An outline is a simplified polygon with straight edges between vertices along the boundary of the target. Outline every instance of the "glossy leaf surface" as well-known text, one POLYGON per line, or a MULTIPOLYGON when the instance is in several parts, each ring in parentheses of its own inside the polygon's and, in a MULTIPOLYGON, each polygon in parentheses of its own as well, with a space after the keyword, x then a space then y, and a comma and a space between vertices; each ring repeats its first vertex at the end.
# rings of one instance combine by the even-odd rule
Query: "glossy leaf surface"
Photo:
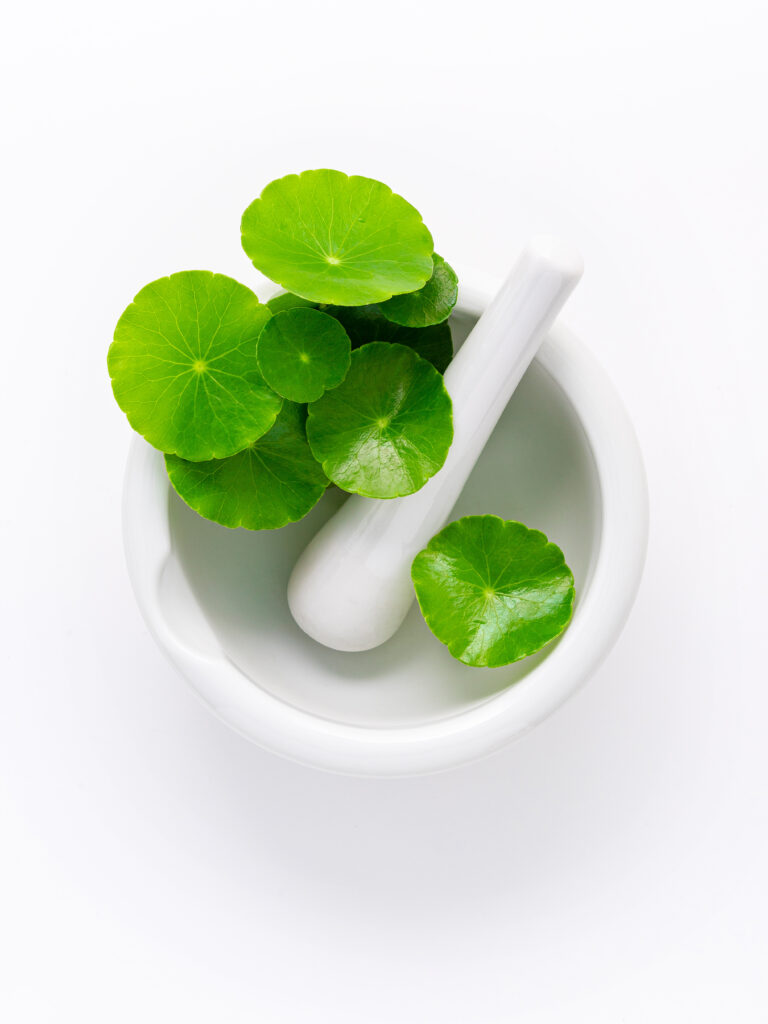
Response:
POLYGON ((266 384, 256 362, 256 342, 271 313, 248 288, 226 276, 204 271, 186 271, 162 278, 144 287, 119 319, 107 357, 114 395, 134 429, 156 448, 195 461, 226 457, 240 450, 271 428, 283 402, 266 384))
POLYGON ((574 581, 561 550, 542 533, 518 523, 488 515, 464 517, 441 530, 413 560, 412 575, 417 598, 429 628, 455 658, 471 666, 497 667, 515 662, 539 650, 562 632, 570 619, 574 597, 574 581))
POLYGON ((350 367, 350 340, 339 321, 315 309, 297 307, 275 314, 266 324, 258 340, 257 355, 260 369, 268 385, 283 397, 295 402, 308 402, 320 398, 325 391, 341 383, 350 367))
POLYGON ((421 288, 432 275, 432 239, 417 210, 383 183, 362 176, 348 176, 336 170, 321 169, 290 175, 271 182, 246 210, 242 218, 241 233, 243 248, 258 270, 289 291, 312 301, 349 305, 355 305, 388 299, 393 295, 421 288))
POLYGON ((242 527, 252 530, 275 529, 303 518, 317 502, 325 490, 328 482, 321 468, 312 455, 306 440, 303 407, 286 401, 276 421, 268 432, 244 450, 228 458, 201 462, 190 462, 173 455, 166 455, 166 466, 172 486, 187 504, 204 517, 231 528, 242 527))
POLYGON ((343 383, 308 406, 307 436, 314 455, 320 461, 327 476, 342 489, 375 498, 389 498, 409 494, 419 489, 444 463, 453 435, 451 401, 440 375, 431 364, 406 347, 396 344, 374 343, 363 346, 352 353, 351 367, 343 383))
POLYGON ((448 318, 457 301, 458 293, 458 278, 453 269, 435 252, 433 258, 434 269, 431 277, 422 288, 414 292, 395 296, 389 300, 380 304, 381 311, 388 320, 407 327, 420 328, 442 323, 448 318))

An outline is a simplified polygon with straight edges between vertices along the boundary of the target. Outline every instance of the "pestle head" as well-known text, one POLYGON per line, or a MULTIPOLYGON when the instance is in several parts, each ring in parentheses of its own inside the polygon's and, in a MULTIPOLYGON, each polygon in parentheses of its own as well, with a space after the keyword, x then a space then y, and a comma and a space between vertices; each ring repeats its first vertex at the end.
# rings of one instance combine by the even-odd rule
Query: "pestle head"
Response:
POLYGON ((524 251, 524 256, 528 256, 550 269, 562 275, 564 280, 571 280, 575 283, 583 276, 584 266, 582 255, 574 246, 551 234, 541 233, 531 237, 524 251))
POLYGON ((553 322, 584 271, 579 252, 551 235, 533 237, 494 300, 490 303, 445 373, 445 382, 454 404, 454 439, 444 466, 419 491, 402 498, 379 500, 353 495, 324 526, 299 557, 288 584, 288 604, 296 622, 311 638, 339 651, 367 651, 385 642, 397 631, 415 598, 409 572, 414 557, 443 526, 503 410, 553 322))
POLYGON ((358 652, 375 648, 396 632, 413 600, 413 591, 410 576, 410 559, 392 558, 385 564, 361 564, 353 554, 344 554, 344 531, 339 529, 339 523, 331 520, 329 534, 321 530, 296 564, 288 585, 288 603, 294 619, 306 634, 326 646, 343 652, 358 652))

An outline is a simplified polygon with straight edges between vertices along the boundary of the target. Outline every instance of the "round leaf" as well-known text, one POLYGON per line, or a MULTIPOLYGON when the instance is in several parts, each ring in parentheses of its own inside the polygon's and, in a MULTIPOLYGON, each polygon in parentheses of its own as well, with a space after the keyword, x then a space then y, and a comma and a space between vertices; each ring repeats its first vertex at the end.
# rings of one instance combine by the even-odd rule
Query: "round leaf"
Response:
POLYGON ((408 348, 397 344, 374 343, 363 346, 352 353, 351 367, 343 383, 308 406, 307 435, 311 449, 329 478, 342 489, 376 498, 390 498, 409 494, 417 490, 440 469, 446 458, 453 434, 451 401, 440 375, 432 365, 408 348))
POLYGON ((166 455, 166 466, 172 486, 187 504, 204 517, 231 528, 242 526, 252 530, 275 529, 303 518, 317 502, 329 483, 306 443, 303 407, 286 401, 272 429, 244 450, 228 458, 201 462, 190 462, 173 455, 166 455))
POLYGON ((351 339, 353 348, 375 341, 395 343, 408 346, 430 362, 442 373, 447 367, 453 357, 453 346, 450 326, 447 322, 424 328, 410 328, 393 323, 382 314, 380 306, 374 304, 357 307, 326 306, 325 311, 339 320, 351 339))
POLYGON ((431 277, 421 289, 407 294, 397 295, 380 305, 381 311, 388 320, 404 326, 416 328, 442 323, 448 318, 457 301, 458 293, 458 279, 456 273, 436 252, 433 256, 434 269, 431 277))
POLYGON ((226 276, 204 271, 186 271, 162 278, 144 287, 119 319, 108 355, 108 366, 116 399, 134 429, 156 448, 195 461, 226 457, 240 450, 271 428, 283 402, 265 383, 256 362, 256 341, 271 313, 248 288, 226 276))
POLYGON ((353 348, 375 341, 394 342, 408 346, 433 364, 441 373, 445 371, 453 356, 453 344, 450 326, 447 321, 426 327, 413 328, 397 324, 385 317, 382 311, 382 304, 368 304, 361 306, 343 306, 315 303, 289 292, 282 292, 266 302, 270 309, 274 313, 298 307, 318 308, 339 320, 349 335, 353 348))
POLYGON ((419 605, 431 631, 459 661, 472 666, 499 667, 533 654, 563 631, 571 616, 574 595, 573 576, 560 549, 541 532, 491 515, 465 517, 443 528, 413 560, 412 577, 419 605))
POLYGON ((422 287, 432 274, 432 239, 417 210, 382 183, 366 177, 346 175, 336 170, 321 169, 290 175, 270 183, 244 213, 241 227, 243 248, 258 270, 285 288, 312 301, 349 305, 381 301, 422 287))
POLYGON ((278 313, 267 322, 258 340, 257 355, 260 369, 268 385, 285 398, 295 402, 308 402, 320 398, 325 391, 340 384, 349 369, 350 361, 350 341, 343 327, 336 319, 314 309, 297 307, 278 313))

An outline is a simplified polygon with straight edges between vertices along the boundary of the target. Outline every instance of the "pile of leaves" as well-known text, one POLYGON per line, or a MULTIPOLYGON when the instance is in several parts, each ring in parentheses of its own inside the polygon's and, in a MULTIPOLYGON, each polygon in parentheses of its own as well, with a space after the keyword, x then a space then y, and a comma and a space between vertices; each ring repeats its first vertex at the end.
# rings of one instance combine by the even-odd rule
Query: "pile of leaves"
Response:
MULTIPOLYGON (((274 180, 246 209, 241 222, 241 244, 255 267, 284 290, 263 304, 249 288, 227 276, 200 270, 178 272, 145 285, 120 317, 107 358, 114 396, 134 429, 164 454, 169 480, 182 499, 199 514, 229 528, 276 529, 305 517, 331 483, 348 492, 386 500, 416 492, 443 466, 453 437, 452 405, 441 375, 454 354, 449 319, 459 293, 456 273, 435 250, 432 237, 416 208, 379 181, 323 168, 274 180)), ((470 599, 476 590, 469 568, 454 561, 463 529, 469 549, 493 517, 469 517, 442 530, 413 564, 416 593, 430 628, 460 660, 476 665, 502 665, 531 653, 565 628, 573 601, 573 581, 558 549, 533 530, 493 537, 501 559, 513 541, 524 558, 551 549, 560 556, 535 562, 550 607, 531 591, 531 576, 505 579, 503 595, 496 580, 485 579, 480 605, 470 599), (444 615, 446 594, 452 611, 444 615)))

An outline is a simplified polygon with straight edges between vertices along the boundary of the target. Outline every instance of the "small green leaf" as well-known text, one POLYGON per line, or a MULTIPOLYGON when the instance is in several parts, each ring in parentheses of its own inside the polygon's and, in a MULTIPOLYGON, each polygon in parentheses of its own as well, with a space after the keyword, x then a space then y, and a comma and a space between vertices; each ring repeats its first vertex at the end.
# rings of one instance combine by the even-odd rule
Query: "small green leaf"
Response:
POLYGON ((448 318, 457 301, 458 293, 458 278, 453 269, 435 252, 433 256, 434 269, 431 277, 421 289, 407 294, 397 295, 380 305, 381 311, 386 318, 394 323, 413 328, 425 327, 441 323, 448 318))
POLYGON ((282 292, 268 301, 267 305, 273 313, 299 307, 317 308, 339 320, 349 336, 354 349, 372 341, 393 342, 408 346, 433 364, 441 373, 445 371, 453 356, 453 345, 450 324, 446 321, 426 327, 409 327, 400 325, 385 317, 380 304, 368 304, 360 306, 343 306, 313 302, 289 292, 282 292))
POLYGON ((303 407, 286 401, 272 428, 246 449, 228 458, 201 462, 188 462, 174 455, 166 455, 166 467, 173 487, 185 502, 202 516, 228 527, 242 527, 252 530, 275 529, 303 518, 317 502, 329 483, 306 443, 303 407))
POLYGON ((447 322, 424 328, 405 327, 392 322, 383 315, 379 305, 374 304, 360 307, 348 307, 329 305, 324 307, 325 311, 340 321, 351 339, 353 348, 372 342, 394 342, 411 348, 434 365, 442 374, 453 357, 453 346, 450 326, 447 322))
POLYGON ((295 402, 307 402, 319 399, 326 390, 336 387, 344 378, 350 366, 350 341, 342 325, 334 318, 312 308, 294 308, 276 314, 265 326, 258 340, 257 355, 260 369, 268 385, 285 398, 295 402))
POLYGON ((499 667, 533 654, 561 633, 570 619, 574 597, 574 581, 561 550, 540 532, 513 521, 505 521, 493 515, 466 516, 443 528, 413 560, 412 577, 418 602, 430 629, 458 660, 470 666, 499 667))
POLYGON ((283 291, 269 299, 266 304, 273 314, 295 308, 315 308, 316 303, 311 300, 305 299, 290 292, 283 291))
POLYGON ((144 287, 119 319, 108 355, 108 366, 115 398, 134 429, 156 448, 195 461, 231 456, 271 429, 283 401, 266 385, 256 363, 256 342, 271 313, 248 288, 226 276, 205 271, 186 271, 162 278, 144 287))
POLYGON ((451 401, 440 376, 433 366, 410 349, 397 344, 372 343, 353 351, 350 370, 342 384, 308 406, 307 435, 311 449, 329 478, 342 489, 376 498, 390 498, 413 493, 441 468, 446 458, 453 434, 451 401))
POLYGON ((348 176, 336 170, 322 169, 289 175, 270 183, 244 213, 241 227, 243 248, 258 270, 280 285, 304 298, 319 302, 353 305, 376 302, 423 287, 432 272, 432 239, 417 210, 383 183, 361 176, 348 176))

